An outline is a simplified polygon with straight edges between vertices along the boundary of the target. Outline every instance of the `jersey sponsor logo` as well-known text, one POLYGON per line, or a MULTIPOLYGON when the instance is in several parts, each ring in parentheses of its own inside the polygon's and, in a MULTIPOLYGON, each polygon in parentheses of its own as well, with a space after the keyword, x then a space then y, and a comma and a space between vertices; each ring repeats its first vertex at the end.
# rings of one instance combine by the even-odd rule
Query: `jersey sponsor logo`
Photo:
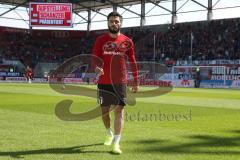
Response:
POLYGON ((113 52, 117 50, 117 44, 113 42, 109 41, 108 42, 104 44, 103 49, 105 53, 105 51, 108 52, 113 52))
POLYGON ((122 42, 118 45, 117 43, 109 41, 105 43, 103 47, 103 52, 104 50, 103 54, 108 55, 121 55, 125 53, 130 47, 131 49, 131 45, 130 41, 126 40, 122 42))
POLYGON ((104 51, 104 53, 102 54, 109 55, 120 55, 125 53, 123 52, 119 52, 109 51, 111 52, 104 51))

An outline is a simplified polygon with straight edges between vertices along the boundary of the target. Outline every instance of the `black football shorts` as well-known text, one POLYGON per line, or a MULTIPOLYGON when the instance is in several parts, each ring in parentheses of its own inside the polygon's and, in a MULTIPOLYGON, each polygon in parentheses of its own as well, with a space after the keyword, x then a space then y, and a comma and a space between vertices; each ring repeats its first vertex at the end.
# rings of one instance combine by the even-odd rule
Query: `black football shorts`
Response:
POLYGON ((118 105, 125 106, 126 104, 126 84, 98 84, 98 103, 101 105, 99 106, 105 107, 103 106, 118 105))

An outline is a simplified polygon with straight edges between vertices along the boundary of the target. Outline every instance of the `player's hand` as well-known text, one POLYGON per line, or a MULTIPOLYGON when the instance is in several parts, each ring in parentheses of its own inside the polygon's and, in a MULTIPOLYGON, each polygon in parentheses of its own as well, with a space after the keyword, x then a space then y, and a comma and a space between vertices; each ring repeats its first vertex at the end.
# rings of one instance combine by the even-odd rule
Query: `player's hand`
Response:
POLYGON ((99 76, 104 75, 104 73, 103 68, 97 67, 95 69, 95 73, 99 76))
POLYGON ((132 92, 135 93, 138 91, 139 87, 138 85, 134 85, 132 88, 132 92))

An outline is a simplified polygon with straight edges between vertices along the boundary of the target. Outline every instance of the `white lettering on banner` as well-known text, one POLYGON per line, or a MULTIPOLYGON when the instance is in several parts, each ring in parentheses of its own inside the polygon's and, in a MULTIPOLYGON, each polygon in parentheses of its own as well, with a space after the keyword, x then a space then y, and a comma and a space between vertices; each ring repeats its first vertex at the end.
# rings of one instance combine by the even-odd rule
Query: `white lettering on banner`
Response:
POLYGON ((211 80, 223 80, 224 78, 224 76, 222 75, 212 75, 211 78, 211 80))
MULTIPOLYGON (((3 81, 8 82, 21 82, 19 83, 23 82, 27 82, 27 79, 24 77, 5 77, 7 78, 3 81)), ((45 78, 35 78, 31 81, 33 82, 42 83, 46 83, 47 81, 47 79, 45 78)))
POLYGON ((215 64, 218 65, 231 64, 240 64, 240 60, 215 60, 215 64))
POLYGON ((240 80, 240 75, 225 75, 227 76, 221 75, 212 75, 211 78, 211 80, 225 80, 223 79, 228 80, 240 80))
POLYGON ((20 81, 21 82, 26 81, 26 78, 24 77, 6 77, 6 81, 14 81, 19 82, 20 81))
MULTIPOLYGON (((240 60, 213 60, 209 61, 205 60, 207 61, 193 61, 191 65, 200 65, 198 64, 205 65, 224 65, 229 64, 236 65, 240 65, 240 60)), ((186 66, 190 65, 189 61, 183 60, 179 60, 176 62, 177 66, 186 66)))
POLYGON ((211 80, 240 80, 240 67, 235 68, 229 67, 225 67, 225 68, 218 66, 214 66, 216 67, 213 67, 212 71, 211 80))
POLYGON ((62 24, 65 22, 62 20, 39 20, 39 23, 42 24, 62 24))
POLYGON ((216 75, 214 74, 220 75, 225 73, 225 69, 221 66, 216 66, 212 67, 212 74, 213 74, 216 75))
POLYGON ((65 14, 61 12, 40 12, 39 14, 39 18, 44 19, 64 19, 65 18, 65 14))
POLYGON ((239 74, 240 76, 240 67, 236 68, 232 68, 228 67, 226 69, 226 74, 234 75, 238 75, 239 74))
POLYGON ((61 11, 70 12, 71 10, 70 6, 62 5, 56 5, 58 6, 54 5, 38 5, 37 7, 37 11, 40 12, 56 12, 61 11))

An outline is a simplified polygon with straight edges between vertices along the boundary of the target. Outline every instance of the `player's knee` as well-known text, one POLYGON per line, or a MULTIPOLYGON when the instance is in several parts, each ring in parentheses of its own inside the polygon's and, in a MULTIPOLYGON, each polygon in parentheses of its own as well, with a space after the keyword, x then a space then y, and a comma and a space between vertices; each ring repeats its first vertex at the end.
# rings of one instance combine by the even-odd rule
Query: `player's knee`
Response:
POLYGON ((102 115, 104 115, 109 114, 109 107, 102 107, 102 115))
POLYGON ((115 108, 114 113, 115 111, 115 116, 122 117, 123 117, 124 109, 123 107, 119 106, 115 108))

